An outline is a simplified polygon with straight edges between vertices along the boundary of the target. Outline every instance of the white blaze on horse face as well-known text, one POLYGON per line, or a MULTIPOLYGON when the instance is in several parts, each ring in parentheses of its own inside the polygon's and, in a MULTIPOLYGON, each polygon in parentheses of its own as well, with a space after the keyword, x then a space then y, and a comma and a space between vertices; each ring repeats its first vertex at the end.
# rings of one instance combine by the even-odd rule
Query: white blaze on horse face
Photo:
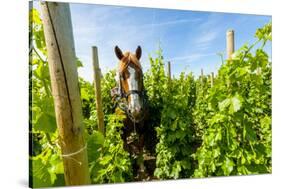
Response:
MULTIPOLYGON (((128 71, 130 75, 128 79, 127 78, 129 90, 134 90, 139 91, 137 78, 136 77, 136 71, 133 67, 129 66, 128 67, 128 71)), ((141 107, 140 100, 140 98, 138 94, 132 93, 134 94, 130 94, 130 96, 129 109, 130 109, 132 113, 136 113, 140 111, 141 107)))

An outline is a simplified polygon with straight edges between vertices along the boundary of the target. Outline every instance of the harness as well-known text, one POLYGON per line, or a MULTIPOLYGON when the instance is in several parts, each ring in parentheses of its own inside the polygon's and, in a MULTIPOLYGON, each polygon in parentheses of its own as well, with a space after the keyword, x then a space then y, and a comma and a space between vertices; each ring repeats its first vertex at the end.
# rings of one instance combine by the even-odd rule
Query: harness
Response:
MULTIPOLYGON (((122 71, 119 71, 118 86, 118 87, 113 88, 111 91, 111 96, 112 96, 114 101, 116 102, 115 107, 115 109, 117 105, 121 110, 125 112, 132 122, 133 121, 134 123, 138 123, 144 119, 144 115, 139 119, 137 120, 133 117, 128 108, 128 97, 133 94, 137 94, 142 100, 143 108, 145 108, 147 104, 147 100, 148 98, 145 90, 129 90, 127 93, 123 90, 121 82, 123 80, 122 75, 122 71)), ((141 71, 141 77, 143 77, 143 73, 141 71)), ((128 67, 129 63, 128 63, 125 68, 128 67)))

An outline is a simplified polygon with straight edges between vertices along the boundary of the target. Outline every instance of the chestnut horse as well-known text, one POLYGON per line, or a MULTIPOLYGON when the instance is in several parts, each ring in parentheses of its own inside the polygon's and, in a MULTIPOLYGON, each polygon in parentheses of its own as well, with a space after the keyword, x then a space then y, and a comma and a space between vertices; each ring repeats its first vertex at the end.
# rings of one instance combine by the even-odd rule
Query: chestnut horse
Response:
POLYGON ((119 60, 119 64, 118 69, 116 76, 117 87, 112 90, 112 95, 118 103, 118 107, 123 110, 126 114, 126 118, 124 121, 124 125, 123 131, 122 138, 124 142, 124 148, 129 152, 131 156, 136 158, 136 162, 137 171, 136 169, 137 180, 142 180, 145 176, 145 168, 143 162, 144 136, 144 119, 146 114, 146 110, 145 106, 146 102, 146 97, 143 82, 143 75, 142 68, 140 62, 142 51, 139 45, 134 53, 128 52, 123 53, 117 45, 115 48, 115 54, 119 60))

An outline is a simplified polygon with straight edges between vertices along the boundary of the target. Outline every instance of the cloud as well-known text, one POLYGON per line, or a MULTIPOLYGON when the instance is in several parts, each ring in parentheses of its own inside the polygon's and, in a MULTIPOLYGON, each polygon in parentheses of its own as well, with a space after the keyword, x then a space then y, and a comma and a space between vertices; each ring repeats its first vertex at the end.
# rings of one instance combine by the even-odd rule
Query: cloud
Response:
POLYGON ((214 40, 215 40, 219 33, 218 31, 208 31, 210 32, 205 32, 200 35, 203 37, 199 37, 199 39, 197 41, 197 45, 200 45, 208 43, 213 41, 214 40))
POLYGON ((210 15, 208 15, 207 19, 198 26, 198 31, 199 31, 194 43, 196 48, 200 51, 200 50, 203 51, 209 49, 212 45, 213 41, 217 39, 218 38, 221 31, 221 29, 220 25, 222 24, 222 20, 223 18, 221 14, 215 13, 210 13, 210 15))
POLYGON ((204 22, 201 23, 198 27, 199 30, 206 31, 211 30, 209 29, 217 28, 222 24, 225 14, 217 13, 209 13, 207 18, 206 18, 204 22))
POLYGON ((173 62, 177 62, 182 61, 190 63, 198 60, 201 58, 210 56, 214 56, 218 54, 214 53, 205 53, 207 54, 201 53, 195 53, 190 55, 184 56, 180 56, 168 59, 173 62))
POLYGON ((159 27, 166 26, 170 26, 178 24, 188 23, 193 22, 198 22, 202 20, 198 18, 194 18, 196 19, 181 19, 168 21, 160 23, 154 23, 140 26, 143 27, 159 27))
POLYGON ((213 40, 216 40, 220 33, 218 30, 212 30, 214 31, 202 32, 200 36, 198 36, 195 42, 195 46, 198 51, 203 51, 207 50, 211 47, 213 42, 215 41, 213 40))

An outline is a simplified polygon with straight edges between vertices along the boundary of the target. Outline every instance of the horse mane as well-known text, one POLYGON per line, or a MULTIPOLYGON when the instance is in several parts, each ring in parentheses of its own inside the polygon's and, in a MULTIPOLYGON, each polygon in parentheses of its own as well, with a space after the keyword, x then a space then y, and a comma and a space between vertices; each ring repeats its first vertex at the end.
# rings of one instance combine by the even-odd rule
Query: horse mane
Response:
POLYGON ((121 73, 130 65, 128 64, 132 64, 134 65, 141 70, 142 70, 142 69, 141 65, 139 61, 135 55, 136 54, 133 54, 129 52, 125 52, 123 57, 120 61, 119 64, 119 72, 121 73))

